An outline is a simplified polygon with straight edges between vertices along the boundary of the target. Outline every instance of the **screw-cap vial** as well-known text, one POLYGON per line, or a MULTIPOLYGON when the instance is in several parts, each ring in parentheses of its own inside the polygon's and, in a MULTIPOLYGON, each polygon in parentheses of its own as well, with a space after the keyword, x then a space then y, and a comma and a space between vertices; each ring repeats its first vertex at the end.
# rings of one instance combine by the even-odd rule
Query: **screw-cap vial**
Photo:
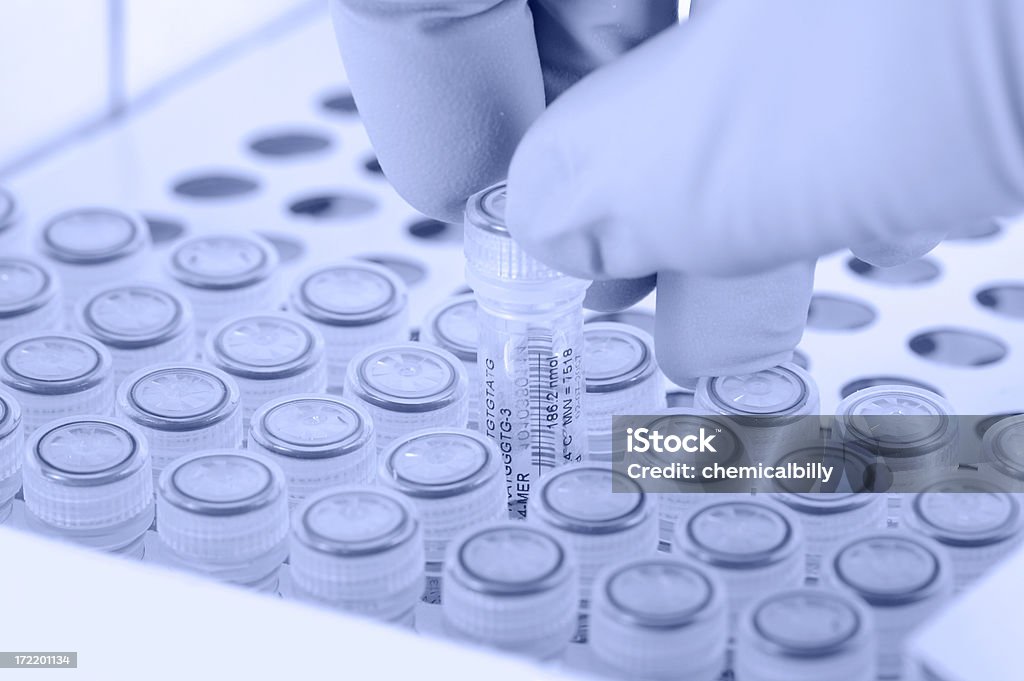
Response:
POLYGON ((422 428, 441 427, 465 428, 467 422, 468 410, 468 380, 464 367, 454 355, 442 349, 417 343, 407 343, 369 349, 356 356, 349 365, 345 391, 346 396, 356 400, 369 411, 377 432, 377 448, 380 453, 396 438, 422 428))
POLYGON ((348 364, 355 355, 368 348, 402 341, 408 339, 408 295, 405 283, 387 268, 370 262, 358 260, 346 260, 309 271, 300 277, 292 289, 289 301, 290 310, 301 315, 320 330, 327 342, 328 384, 332 392, 340 392, 343 388, 348 364))
POLYGON ((985 431, 982 442, 983 459, 987 467, 991 468, 1001 487, 1008 491, 1017 492, 1024 492, 1024 414, 1002 418, 985 431))
POLYGON ((953 593, 953 577, 948 555, 942 546, 925 536, 894 530, 863 533, 836 550, 825 562, 825 577, 829 584, 851 590, 867 603, 874 613, 878 646, 878 678, 899 678, 903 667, 902 648, 909 632, 939 609, 953 593))
POLYGON ((660 555, 618 561, 605 567, 596 577, 593 594, 590 645, 596 657, 622 677, 687 681, 712 681, 719 678, 726 665, 726 647, 729 635, 725 586, 719 578, 703 566, 671 556, 660 555))
POLYGON ((288 554, 287 538, 289 523, 285 476, 279 466, 267 458, 255 453, 226 449, 200 452, 178 458, 161 474, 157 488, 158 536, 168 558, 180 566, 220 580, 265 591, 276 591, 278 584, 278 570, 288 554))
POLYGON ((118 416, 131 422, 143 432, 149 444, 155 478, 177 458, 197 451, 240 448, 243 439, 239 388, 233 378, 216 368, 195 364, 168 363, 151 366, 131 374, 120 385, 117 392, 116 407, 118 416))
POLYGON ((212 328, 205 341, 204 360, 229 374, 236 380, 241 391, 244 427, 247 431, 252 415, 260 406, 273 399, 290 395, 322 392, 326 389, 327 379, 323 337, 317 330, 298 318, 289 315, 265 313, 239 316, 229 319, 212 328))
POLYGON ((578 567, 569 548, 554 534, 534 524, 506 521, 468 530, 450 543, 444 563, 445 592, 442 607, 442 620, 445 631, 451 636, 542 659, 556 656, 569 645, 577 620, 576 609, 579 596, 578 567))
POLYGON ((15 337, 0 345, 0 383, 14 394, 21 406, 26 433, 30 434, 43 424, 55 419, 86 413, 108 414, 112 412, 114 397, 114 386, 110 355, 104 346, 92 339, 79 335, 55 332, 36 335, 23 335, 15 337))
POLYGON ((22 473, 28 526, 34 531, 94 548, 141 558, 143 550, 142 539, 154 518, 153 482, 149 452, 144 437, 134 426, 105 416, 78 415, 53 421, 36 430, 28 442, 22 473))
POLYGON ((772 593, 755 601, 739 620, 734 665, 736 677, 753 681, 873 681, 876 677, 877 644, 875 640, 873 615, 869 608, 852 594, 840 590, 804 587, 772 593))
POLYGON ((376 451, 374 427, 369 414, 360 405, 332 396, 303 393, 273 400, 257 410, 250 425, 248 449, 265 455, 276 461, 285 473, 290 501, 294 505, 309 495, 322 489, 344 484, 371 484, 376 476, 376 451))
POLYGON ((733 618, 769 587, 774 588, 797 587, 803 585, 805 556, 804 540, 799 520, 794 513, 780 504, 749 498, 750 499, 711 500, 701 505, 686 519, 677 523, 672 544, 672 551, 708 566, 725 581, 730 604, 730 611, 733 618))
POLYGON ((587 400, 586 404, 589 446, 588 455, 591 460, 610 461, 612 457, 612 416, 619 414, 652 414, 665 409, 665 393, 655 360, 653 340, 650 335, 635 326, 614 322, 595 322, 584 325, 583 335, 587 400))
POLYGON ((97 286, 134 279, 141 274, 151 251, 151 240, 148 228, 140 216, 122 211, 106 208, 82 208, 63 213, 53 218, 42 227, 39 240, 39 250, 57 272, 62 282, 65 302, 69 309, 87 292, 97 286))
POLYGON ((35 333, 58 330, 62 327, 63 312, 60 283, 54 271, 40 260, 29 257, 0 256, 0 342, 24 333, 35 333))
POLYGON ((130 374, 145 367, 164 362, 185 362, 193 360, 196 354, 194 326, 190 304, 182 296, 156 285, 144 283, 106 285, 80 301, 76 307, 75 320, 77 331, 103 343, 111 354, 115 381, 118 385, 130 374))
POLYGON ((381 620, 411 624, 424 582, 424 558, 421 528, 407 499, 391 491, 365 486, 342 486, 321 491, 307 498, 295 509, 292 527, 291 577, 294 594, 298 597, 381 620))
MULTIPOLYGON (((471 386, 477 384, 479 367, 477 362, 478 342, 477 302, 472 292, 451 297, 430 311, 421 326, 419 342, 443 348, 460 359, 465 369, 471 386)), ((468 395, 469 403, 469 429, 475 429, 479 421, 480 400, 476 390, 470 390, 468 395)))
POLYGON ((13 498, 21 487, 21 474, 23 435, 22 418, 20 406, 14 396, 8 392, 0 389, 0 524, 10 516, 13 498))
POLYGON ((273 308, 278 294, 276 276, 279 260, 276 250, 268 241, 254 234, 232 233, 216 233, 195 236, 184 240, 171 252, 166 267, 167 274, 178 286, 193 308, 197 333, 202 337, 214 326, 227 316, 259 312, 273 308))

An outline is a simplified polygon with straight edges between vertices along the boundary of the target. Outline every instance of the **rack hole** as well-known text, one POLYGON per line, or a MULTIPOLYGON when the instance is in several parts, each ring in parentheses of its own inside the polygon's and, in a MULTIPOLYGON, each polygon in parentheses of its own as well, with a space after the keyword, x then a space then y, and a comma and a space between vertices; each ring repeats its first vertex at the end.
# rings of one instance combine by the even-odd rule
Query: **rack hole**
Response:
POLYGON ((244 175, 238 175, 226 173, 212 173, 189 176, 173 184, 173 191, 178 195, 190 198, 205 199, 215 199, 239 196, 255 192, 259 187, 259 182, 254 178, 244 175))
POLYGON ((274 247, 278 254, 279 259, 282 264, 287 264, 298 260, 303 257, 306 251, 305 244, 300 240, 278 234, 265 232, 260 232, 259 235, 266 239, 274 247))
POLYGON ((364 161, 363 167, 368 172, 375 175, 384 176, 382 168, 377 157, 373 156, 364 161))
POLYGON ((336 92, 329 95, 322 99, 321 106, 329 112, 345 114, 357 114, 358 110, 356 106, 355 101, 350 91, 345 90, 336 92))
POLYGON ((1024 284, 1007 284, 987 287, 978 292, 975 297, 979 304, 997 314, 1010 318, 1024 320, 1024 284))
POLYGON ((367 196, 341 192, 335 193, 312 195, 295 200, 289 206, 290 212, 295 215, 318 220, 343 220, 356 218, 372 212, 376 209, 376 202, 367 196))
POLYGON ((154 245, 161 245, 175 240, 183 236, 186 231, 185 225, 180 221, 170 218, 145 215, 143 217, 149 229, 152 241, 154 245))
POLYGON ((832 295, 817 294, 812 297, 808 311, 807 326, 816 330, 835 331, 851 331, 863 328, 871 324, 876 318, 876 313, 869 305, 853 299, 832 295))
POLYGON ((292 131, 262 136, 250 142, 249 146, 252 151, 262 156, 282 158, 316 153, 328 149, 331 145, 331 138, 314 132, 292 131))
POLYGON ((947 236, 947 240, 962 241, 979 240, 993 238, 1001 233, 1002 228, 998 222, 989 220, 967 227, 954 230, 947 236))
POLYGON ((857 258, 850 258, 847 262, 847 267, 856 274, 870 281, 883 284, 898 286, 911 286, 926 283, 937 279, 941 274, 941 268, 935 261, 929 258, 918 259, 899 265, 891 267, 876 267, 857 258))
POLYGON ((408 258, 390 255, 366 255, 359 258, 386 267, 396 274, 409 286, 415 285, 426 279, 428 272, 427 267, 418 261, 408 258))
POLYGON ((980 367, 995 363, 1003 359, 1007 353, 1007 347, 1002 341, 992 336, 975 331, 951 328, 923 331, 910 339, 909 346, 914 353, 928 360, 945 365, 963 367, 980 367))

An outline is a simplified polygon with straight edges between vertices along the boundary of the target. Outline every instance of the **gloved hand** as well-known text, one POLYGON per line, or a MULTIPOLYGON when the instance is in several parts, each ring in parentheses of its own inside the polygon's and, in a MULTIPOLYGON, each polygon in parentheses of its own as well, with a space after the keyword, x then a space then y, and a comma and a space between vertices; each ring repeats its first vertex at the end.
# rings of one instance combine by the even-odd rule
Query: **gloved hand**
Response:
POLYGON ((949 230, 1022 210, 1024 199, 1024 3, 1009 0, 939 3, 929 0, 864 0, 860 2, 704 0, 691 21, 674 27, 676 3, 665 0, 332 0, 338 37, 353 92, 385 173, 413 206, 437 218, 459 221, 466 196, 508 175, 508 220, 513 235, 538 258, 567 273, 598 280, 587 301, 599 307, 625 304, 647 292, 658 272, 658 359, 672 379, 756 370, 786 360, 802 334, 813 277, 813 260, 843 246, 875 265, 895 264, 925 253, 949 230), (642 278, 625 284, 603 279, 642 278))

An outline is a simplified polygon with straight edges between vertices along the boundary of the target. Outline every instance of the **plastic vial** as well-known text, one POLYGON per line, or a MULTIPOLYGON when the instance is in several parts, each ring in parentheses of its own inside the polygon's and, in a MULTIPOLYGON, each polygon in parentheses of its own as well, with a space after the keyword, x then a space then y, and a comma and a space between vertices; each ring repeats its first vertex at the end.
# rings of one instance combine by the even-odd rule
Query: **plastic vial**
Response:
POLYGON ((24 333, 59 330, 63 323, 63 310, 59 280, 51 268, 40 261, 29 257, 6 256, 0 257, 0 342, 24 333))
POLYGON ((163 556, 172 564, 222 581, 266 592, 277 592, 280 567, 288 555, 288 539, 289 517, 285 477, 278 465, 264 456, 238 450, 211 450, 179 457, 161 474, 157 487, 158 534, 163 556))
POLYGON ((929 538, 896 530, 865 533, 850 541, 828 557, 825 575, 830 584, 851 590, 867 602, 874 614, 878 647, 878 678, 900 678, 903 667, 903 647, 909 632, 936 612, 953 594, 953 576, 947 553, 941 546, 929 538))
POLYGON ((78 335, 55 332, 47 334, 16 336, 0 346, 0 383, 14 394, 21 406, 26 434, 30 435, 40 426, 52 420, 84 413, 111 414, 113 410, 114 388, 110 354, 103 345, 92 339, 78 335))
POLYGON ((368 412, 357 404, 332 396, 303 393, 274 400, 257 410, 250 425, 248 449, 263 454, 276 461, 285 473, 290 502, 293 506, 309 495, 326 488, 344 484, 364 485, 373 483, 376 475, 376 451, 374 426, 368 412))
POLYGON ((456 538, 449 546, 444 569, 445 596, 442 605, 443 628, 449 636, 541 659, 556 657, 568 647, 577 623, 578 567, 570 549, 555 535, 535 525, 507 520, 480 528, 474 528, 456 538))
POLYGON ((587 625, 591 587, 596 574, 601 568, 626 556, 639 556, 656 553, 658 546, 658 516, 655 499, 645 494, 638 483, 624 474, 601 464, 581 464, 565 467, 550 473, 542 480, 531 503, 529 521, 541 526, 559 537, 577 558, 580 570, 579 628, 575 640, 581 642, 587 641, 587 625))
POLYGON ((710 571, 696 564, 675 557, 660 555, 618 561, 602 570, 595 580, 592 611, 590 646, 595 657, 618 678, 675 681, 716 681, 725 668, 728 637, 728 609, 724 583, 710 571))
POLYGON ((902 527, 925 534, 944 546, 950 558, 956 591, 962 590, 1012 553, 1020 544, 1024 527, 1020 495, 1003 492, 990 483, 970 478, 955 478, 928 486, 920 493, 910 496, 903 512, 902 527))
POLYGON ((345 394, 359 403, 369 412, 375 426, 377 451, 382 452, 396 438, 426 427, 442 427, 465 428, 468 416, 468 382, 465 370, 456 357, 445 350, 417 343, 405 343, 366 350, 355 357, 349 365, 345 394))
POLYGON ((23 434, 21 409, 16 399, 8 392, 0 390, 0 524, 4 523, 10 516, 12 508, 12 501, 21 486, 21 477, 23 434))
POLYGON ((214 327, 207 336, 204 347, 204 360, 232 376, 238 384, 241 394, 244 432, 247 432, 253 414, 260 406, 273 399, 296 394, 325 392, 327 382, 324 341, 318 330, 298 318, 283 314, 264 313, 245 315, 231 318, 214 327))
POLYGON ((291 578, 293 597, 384 621, 412 626, 424 581, 424 553, 421 529, 409 501, 394 492, 368 486, 349 486, 324 490, 306 498, 295 510, 292 528, 291 578))
POLYGON ((279 259, 275 248, 263 238, 253 234, 216 233, 185 238, 172 252, 166 266, 167 273, 192 305, 197 333, 201 339, 209 330, 226 317, 241 314, 253 313, 273 308, 277 302, 277 273, 279 259))
POLYGON ((700 506, 687 519, 676 524, 672 551, 710 567, 725 582, 729 600, 731 617, 735 618, 740 612, 768 589, 793 588, 804 585, 805 547, 800 521, 792 511, 779 504, 757 499, 710 500, 700 506))
POLYGON ((299 278, 291 291, 289 309, 301 315, 318 328, 327 342, 328 388, 331 392, 342 393, 348 364, 355 355, 368 348, 408 340, 408 324, 407 285, 386 267, 360 260, 347 260, 309 271, 299 278))
POLYGON ((610 462, 613 458, 612 435, 612 419, 614 415, 633 414, 653 414, 667 408, 664 387, 655 361, 653 339, 647 333, 632 325, 614 322, 593 322, 585 325, 583 334, 586 371, 586 416, 589 443, 588 456, 590 460, 610 462))
POLYGON ((429 312, 421 327, 419 340, 424 343, 440 347, 452 353, 462 362, 467 374, 471 388, 468 393, 469 407, 468 427, 473 430, 479 430, 480 416, 480 392, 474 388, 479 384, 478 349, 478 315, 476 299, 474 293, 466 293, 450 298, 434 308, 429 312))
POLYGON ((27 526, 32 531, 100 550, 141 559, 144 552, 143 538, 154 519, 153 481, 150 458, 145 438, 134 426, 103 416, 78 416, 51 421, 29 438, 22 472, 27 526))
POLYGON ((471 197, 466 205, 465 226, 466 280, 477 297, 479 336, 477 393, 481 404, 480 423, 483 432, 497 442, 505 460, 511 517, 526 517, 527 504, 541 476, 556 466, 585 460, 587 448, 587 425, 583 406, 586 390, 583 360, 583 319, 582 302, 589 282, 570 277, 549 268, 525 253, 511 238, 504 221, 506 188, 503 182, 471 197))
POLYGON ((239 389, 234 379, 216 368, 194 364, 160 364, 137 371, 126 378, 118 388, 116 402, 117 416, 131 422, 143 432, 149 444, 155 478, 177 458, 197 451, 240 448, 243 440, 242 419, 239 389))
POLYGON ((1024 492, 1024 414, 1003 418, 990 427, 983 436, 982 445, 984 469, 1004 490, 1014 492, 1024 492))
POLYGON ((80 300, 75 312, 77 331, 104 344, 112 356, 115 381, 118 385, 130 374, 145 367, 164 362, 188 362, 196 357, 195 333, 191 307, 184 297, 153 284, 137 283, 107 286, 80 300))
POLYGON ((82 208, 63 213, 53 218, 42 227, 39 240, 39 250, 56 270, 62 282, 65 306, 70 313, 79 299, 98 286, 135 279, 142 274, 151 251, 151 239, 149 229, 141 217, 118 210, 103 208, 82 208))
POLYGON ((924 477, 943 471, 952 471, 956 465, 956 446, 958 438, 958 424, 952 407, 944 398, 930 391, 906 385, 880 385, 857 391, 841 401, 837 407, 832 436, 841 442, 859 445, 881 459, 879 469, 890 475, 889 518, 891 523, 898 523, 901 493, 919 490, 924 477))
POLYGON ((393 441, 383 454, 379 474, 379 483, 404 495, 412 505, 423 527, 427 581, 423 599, 426 603, 439 604, 442 598, 441 576, 444 557, 449 543, 455 536, 469 528, 507 518, 502 462, 493 441, 478 433, 462 429, 437 428, 417 431, 393 441))
POLYGON ((0 187, 0 253, 9 254, 21 250, 20 235, 20 222, 17 202, 12 194, 0 187))
POLYGON ((695 394, 695 407, 713 413, 725 415, 742 428, 752 452, 762 461, 769 461, 788 450, 788 443, 818 438, 821 428, 819 391, 813 379, 805 370, 792 363, 749 374, 698 379, 695 394))
POLYGON ((859 599, 845 591, 817 588, 800 588, 773 593, 757 600, 740 618, 734 660, 735 677, 744 681, 875 681, 877 648, 872 611, 859 599))

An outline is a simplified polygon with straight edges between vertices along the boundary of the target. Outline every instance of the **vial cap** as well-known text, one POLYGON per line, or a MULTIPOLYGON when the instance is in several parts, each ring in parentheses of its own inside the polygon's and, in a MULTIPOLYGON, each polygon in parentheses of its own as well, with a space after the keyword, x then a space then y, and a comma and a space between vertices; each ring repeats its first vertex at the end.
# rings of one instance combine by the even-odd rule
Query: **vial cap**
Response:
POLYGON ((393 345, 367 351, 356 357, 351 364, 349 370, 350 381, 354 394, 369 403, 385 409, 407 412, 429 411, 449 405, 462 397, 466 388, 456 365, 458 360, 445 350, 419 344, 410 343, 393 345))
POLYGON ((42 242, 43 252, 53 259, 70 264, 87 265, 100 264, 122 259, 138 252, 148 244, 148 232, 140 220, 119 211, 99 208, 90 208, 71 211, 57 216, 42 227, 42 242))
POLYGON ((240 400, 239 388, 233 379, 217 369, 195 365, 168 365, 143 369, 128 377, 119 388, 118 403, 122 411, 133 421, 148 428, 164 431, 189 431, 203 429, 225 420, 237 411, 240 400))
POLYGON ((242 516, 272 507, 284 497, 285 487, 283 473, 272 462, 251 453, 232 450, 216 450, 180 458, 164 471, 159 482, 159 489, 162 500, 175 507, 196 516, 242 516))
POLYGON ((474 363, 477 361, 478 339, 477 305, 474 294, 470 293, 451 298, 431 312, 424 325, 429 330, 427 335, 439 346, 450 352, 464 362, 474 363))
POLYGON ((707 504, 698 510, 684 523, 679 523, 676 532, 683 535, 676 544, 687 547, 687 551, 704 563, 727 568, 755 568, 774 564, 783 560, 797 549, 796 527, 791 518, 779 510, 764 503, 751 501, 720 501, 707 504))
POLYGON ((474 593, 501 596, 521 596, 548 591, 556 588, 574 575, 565 549, 555 538, 540 529, 523 524, 502 523, 477 531, 454 543, 455 559, 452 563, 451 577, 474 593))
POLYGON ((926 390, 910 386, 896 385, 885 385, 868 388, 854 393, 842 401, 837 408, 838 424, 843 430, 844 438, 862 442, 884 449, 893 448, 896 453, 906 453, 908 449, 934 446, 937 441, 948 439, 952 435, 951 416, 954 412, 951 407, 941 396, 926 390))
POLYGON ((404 544, 417 536, 418 525, 411 508, 401 497, 383 490, 361 487, 331 489, 309 498, 296 510, 297 526, 293 531, 297 540, 310 549, 330 555, 352 557, 379 554, 404 544))
POLYGON ((1024 414, 1004 418, 998 421, 986 431, 983 440, 983 448, 988 462, 1005 475, 1020 480, 1024 480, 1024 414))
POLYGON ((299 281, 291 297, 291 302, 294 309, 309 318, 321 323, 337 326, 361 326, 373 324, 393 317, 404 309, 407 303, 407 293, 405 284, 387 268, 368 262, 353 260, 320 268, 308 274, 299 281))
POLYGON ((604 534, 617 533, 640 524, 646 519, 649 501, 637 482, 620 472, 596 465, 576 465, 559 468, 547 474, 541 481, 540 489, 536 498, 538 503, 529 510, 534 518, 565 531, 587 534, 604 534))
POLYGON ((16 399, 10 394, 0 389, 0 442, 8 437, 17 429, 21 422, 21 411, 20 406, 16 399))
POLYGON ((91 336, 109 346, 124 349, 137 349, 163 344, 179 336, 187 330, 190 317, 190 309, 180 297, 155 286, 143 284, 111 286, 95 294, 81 305, 78 315, 83 329, 91 336))
POLYGON ((650 451, 633 455, 639 459, 667 463, 695 463, 702 462, 711 463, 716 461, 724 465, 739 463, 745 456, 745 447, 743 442, 727 421, 728 419, 707 415, 701 410, 688 407, 674 407, 655 414, 654 418, 644 425, 651 430, 666 433, 698 433, 702 428, 706 431, 715 433, 715 445, 716 453, 689 454, 684 451, 676 453, 650 451))
POLYGON ((858 494, 872 489, 874 484, 872 472, 876 457, 855 443, 849 442, 840 443, 821 440, 813 440, 805 443, 795 442, 772 464, 776 466, 803 465, 810 463, 818 463, 837 472, 838 478, 830 482, 827 488, 818 481, 775 479, 771 483, 774 490, 783 493, 780 498, 796 510, 811 514, 841 512, 869 503, 868 494, 858 494))
POLYGON ((809 657, 821 657, 834 655, 858 641, 864 636, 867 624, 862 608, 845 595, 822 589, 802 588, 771 595, 762 600, 752 610, 752 624, 757 637, 774 648, 776 652, 786 656, 809 657))
POLYGON ((284 315, 263 314, 238 317, 227 321, 212 330, 207 338, 207 358, 214 365, 232 375, 256 380, 281 379, 296 376, 306 372, 321 360, 324 350, 324 341, 320 335, 301 322, 284 315))
POLYGON ((949 491, 947 483, 938 483, 922 493, 914 495, 911 507, 916 518, 915 527, 943 544, 955 546, 974 547, 1000 542, 1017 534, 1021 528, 1021 511, 1016 496, 1002 492, 980 491, 981 485, 976 485, 976 491, 967 491, 961 485, 954 491, 949 491))
POLYGON ((495 448, 491 440, 470 430, 445 429, 420 431, 398 439, 384 453, 383 477, 394 487, 408 496, 424 498, 449 497, 460 495, 486 484, 498 471, 495 448))
POLYGON ((584 325, 584 352, 587 359, 586 386, 587 393, 604 393, 621 391, 652 376, 656 368, 653 351, 653 343, 647 334, 630 325, 608 322, 599 322, 584 325))
POLYGON ((868 535, 854 540, 841 549, 833 558, 833 569, 838 579, 873 606, 897 606, 912 603, 929 597, 939 586, 943 566, 935 549, 920 538, 894 533, 868 535))
POLYGON ((795 366, 779 366, 750 374, 716 377, 699 380, 698 392, 706 392, 714 410, 728 415, 747 416, 783 416, 797 414, 807 403, 811 393, 809 377, 795 366))
POLYGON ((48 269, 28 259, 5 257, 0 259, 0 319, 16 317, 36 310, 44 306, 54 298, 57 289, 55 277, 48 269))
POLYGON ((280 399, 263 406, 253 417, 250 438, 269 451, 284 456, 302 459, 317 459, 341 456, 362 450, 373 436, 373 428, 370 416, 361 408, 335 397, 311 394, 280 399))
POLYGON ((110 371, 111 359, 107 350, 90 338, 67 334, 37 336, 23 336, 9 340, 0 349, 0 380, 11 388, 36 394, 57 395, 83 391, 93 387, 105 380, 110 371))
POLYGON ((624 622, 639 627, 663 629, 683 627, 701 617, 712 603, 716 586, 704 572, 679 560, 666 557, 653 557, 633 561, 623 566, 618 566, 598 579, 596 590, 603 593, 611 615, 624 622))
POLYGON ((200 289, 227 290, 247 287, 269 279, 278 264, 277 252, 267 241, 254 235, 244 234, 210 234, 190 238, 181 243, 174 251, 169 262, 170 275, 184 285, 200 289))

